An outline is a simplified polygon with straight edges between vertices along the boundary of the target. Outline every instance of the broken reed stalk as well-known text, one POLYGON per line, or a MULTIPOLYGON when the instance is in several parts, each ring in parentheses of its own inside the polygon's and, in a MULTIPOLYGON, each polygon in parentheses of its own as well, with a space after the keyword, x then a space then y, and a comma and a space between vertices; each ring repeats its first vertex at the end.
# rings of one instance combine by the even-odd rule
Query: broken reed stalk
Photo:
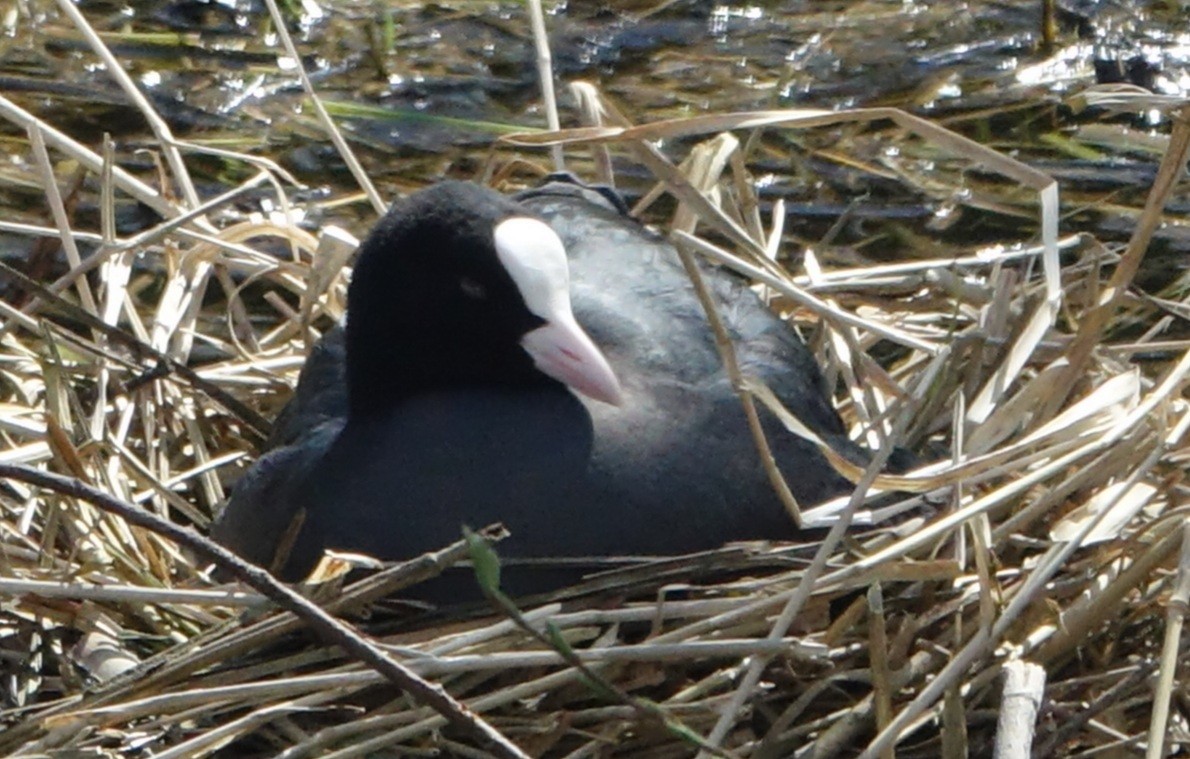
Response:
POLYGON ((1047 673, 1043 667, 1014 658, 1004 666, 1005 672, 1001 711, 999 717, 993 759, 1028 759, 1033 756, 1033 742, 1035 723, 1043 701, 1047 673))

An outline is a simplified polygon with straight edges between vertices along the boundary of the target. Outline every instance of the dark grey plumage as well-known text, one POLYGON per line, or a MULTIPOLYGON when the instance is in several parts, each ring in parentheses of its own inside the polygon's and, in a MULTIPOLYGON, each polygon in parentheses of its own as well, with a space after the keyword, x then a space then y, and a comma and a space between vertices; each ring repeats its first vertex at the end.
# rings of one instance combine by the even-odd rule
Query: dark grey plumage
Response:
MULTIPOLYGON (((737 398, 721 366, 710 329, 673 247, 588 189, 563 182, 519 196, 521 208, 550 222, 566 245, 570 268, 574 315, 606 355, 624 390, 619 407, 582 398, 583 415, 550 388, 543 399, 492 405, 491 393, 439 397, 427 410, 422 433, 381 420, 343 425, 348 412, 343 331, 336 328, 319 343, 306 364, 293 400, 277 420, 268 452, 242 479, 213 533, 247 558, 267 564, 279 529, 302 506, 309 514, 286 574, 292 577, 309 568, 313 556, 325 546, 373 553, 385 559, 407 558, 457 539, 462 520, 473 526, 504 520, 514 534, 499 550, 509 557, 677 554, 713 548, 733 539, 796 539, 797 532, 765 476, 737 398), (418 436, 455 428, 464 456, 436 452, 418 436), (524 477, 508 479, 499 472, 521 466, 524 477), (583 442, 584 416, 594 439, 583 442)), ((761 378, 808 425, 846 455, 862 463, 868 455, 848 440, 812 356, 796 335, 734 275, 707 267, 705 273, 737 349, 743 371, 761 378)), ((848 489, 815 448, 785 430, 766 414, 765 425, 775 457, 795 496, 811 505, 848 489)), ((362 255, 408 256, 379 240, 362 255)), ((509 577, 512 591, 540 589, 541 583, 509 577)), ((361 280, 358 268, 349 304, 351 321, 361 280)), ((361 392, 384 392, 378 380, 361 392)), ((377 286, 398 289, 402 283, 385 281, 377 286)))

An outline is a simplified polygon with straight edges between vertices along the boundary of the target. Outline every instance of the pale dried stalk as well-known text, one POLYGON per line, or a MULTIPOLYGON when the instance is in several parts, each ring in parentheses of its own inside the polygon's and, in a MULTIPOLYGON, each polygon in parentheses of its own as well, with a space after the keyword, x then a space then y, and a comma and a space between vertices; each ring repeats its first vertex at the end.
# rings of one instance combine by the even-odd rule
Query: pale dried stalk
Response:
POLYGON ((327 134, 358 185, 364 191, 377 215, 381 216, 386 212, 388 205, 379 194, 367 173, 359 162, 315 90, 302 62, 301 57, 288 31, 286 20, 275 0, 265 0, 276 33, 281 41, 306 94, 310 99, 320 124, 327 134))
MULTIPOLYGON (((542 0, 527 0, 530 22, 536 55, 536 63, 548 128, 553 131, 561 129, 556 99, 550 46, 542 6, 542 0)), ((555 171, 560 172, 565 170, 565 166, 562 145, 551 146, 551 151, 555 171)))
POLYGON ((1190 611, 1190 519, 1182 522, 1182 540, 1179 563, 1174 587, 1167 604, 1166 627, 1153 703, 1146 750, 1146 759, 1159 759, 1165 755, 1165 744, 1170 702, 1175 678, 1180 662, 1179 651, 1181 647, 1181 638, 1186 616, 1190 611))
POLYGON ((61 12, 69 18, 104 64, 104 69, 117 83, 146 120, 154 134, 159 148, 165 156, 172 174, 180 189, 188 207, 198 206, 198 195, 189 176, 189 172, 177 148, 172 132, 117 60, 74 3, 69 0, 59 0, 58 5, 61 12))
POLYGON ((1046 675, 1044 668, 1018 659, 1014 659, 1005 665, 1005 679, 993 759, 1029 759, 1032 755, 1034 728, 1044 694, 1046 675))

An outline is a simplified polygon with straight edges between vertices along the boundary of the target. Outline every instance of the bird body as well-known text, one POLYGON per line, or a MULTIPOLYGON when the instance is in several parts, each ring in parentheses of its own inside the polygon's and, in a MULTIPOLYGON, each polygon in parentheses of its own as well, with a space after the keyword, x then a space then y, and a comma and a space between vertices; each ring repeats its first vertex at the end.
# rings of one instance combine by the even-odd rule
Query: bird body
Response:
MULTIPOLYGON (((267 565, 285 527, 300 509, 306 516, 283 575, 300 577, 325 547, 356 551, 387 559, 409 558, 458 539, 461 526, 503 521, 512 532, 500 554, 526 558, 683 553, 713 548, 729 540, 794 538, 797 531, 769 482, 701 308, 672 245, 634 222, 599 195, 577 185, 549 185, 514 202, 475 186, 447 182, 396 204, 365 241, 352 280, 346 336, 333 330, 312 353, 290 404, 277 422, 272 449, 243 477, 215 528, 215 537, 247 557, 267 565), (568 293, 525 296, 512 285, 490 230, 511 218, 550 222, 569 261, 568 293), (561 309, 565 337, 586 350, 578 369, 549 363, 568 358, 569 347, 542 361, 528 353, 546 350, 526 335, 552 334, 525 302, 561 298, 574 304, 561 309), (427 220, 412 213, 427 207, 439 217, 427 220)), ((857 461, 866 455, 847 439, 814 359, 793 331, 762 304, 743 282, 724 271, 705 271, 745 372, 762 378, 805 423, 857 461)), ((765 430, 794 495, 812 504, 847 487, 813 446, 766 417, 765 430)))

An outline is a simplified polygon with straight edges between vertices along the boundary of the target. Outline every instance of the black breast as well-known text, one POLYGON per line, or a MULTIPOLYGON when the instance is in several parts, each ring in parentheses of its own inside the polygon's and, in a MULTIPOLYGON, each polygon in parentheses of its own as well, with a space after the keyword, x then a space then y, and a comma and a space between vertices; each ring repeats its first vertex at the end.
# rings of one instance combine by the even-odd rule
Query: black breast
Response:
POLYGON ((314 503, 286 574, 294 577, 311 568, 306 564, 326 547, 350 550, 389 560, 409 558, 459 539, 462 524, 477 528, 502 520, 515 535, 501 547, 512 554, 530 554, 556 547, 556 535, 567 526, 566 507, 584 478, 592 443, 591 419, 577 398, 560 386, 555 390, 526 392, 477 390, 419 397, 384 417, 350 422, 305 482, 303 498, 314 503))

